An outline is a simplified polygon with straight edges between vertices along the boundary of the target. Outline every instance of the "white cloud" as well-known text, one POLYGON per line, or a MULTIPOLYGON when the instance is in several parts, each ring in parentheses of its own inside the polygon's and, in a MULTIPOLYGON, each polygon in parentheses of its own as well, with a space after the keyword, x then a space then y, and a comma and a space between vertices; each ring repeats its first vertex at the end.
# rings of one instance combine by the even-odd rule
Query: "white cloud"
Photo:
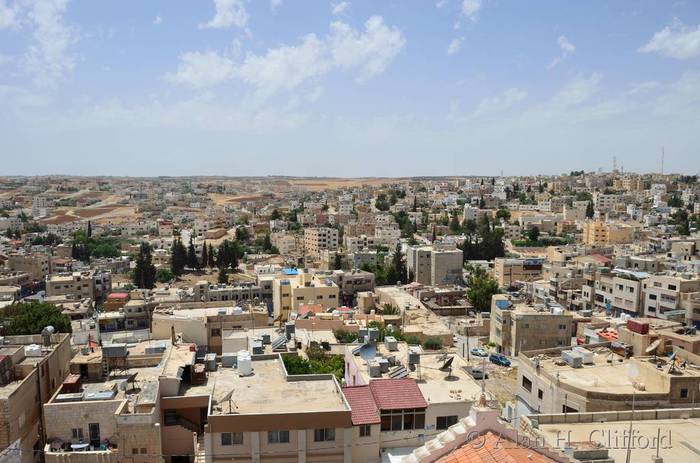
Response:
POLYGON ((552 60, 548 67, 550 70, 556 66, 560 63, 567 57, 575 52, 576 48, 565 36, 561 35, 557 41, 559 47, 561 51, 561 54, 552 60))
POLYGON ((441 8, 447 3, 447 0, 437 0, 435 4, 436 8, 440 9, 441 8))
POLYGON ((350 26, 341 22, 335 22, 331 24, 331 32, 329 38, 329 45, 334 64, 343 69, 357 68, 361 71, 358 80, 363 81, 383 72, 405 44, 405 40, 399 28, 386 26, 381 16, 372 16, 365 23, 365 32, 354 31, 350 26))
POLYGON ((509 88, 500 95, 490 98, 486 98, 481 101, 473 114, 473 117, 480 117, 502 112, 509 109, 527 98, 528 94, 526 91, 516 88, 509 88))
POLYGON ((69 47, 78 40, 78 33, 74 28, 63 23, 68 0, 27 0, 28 18, 33 27, 33 36, 34 42, 25 55, 25 68, 35 76, 34 80, 37 85, 44 86, 53 86, 75 67, 75 57, 69 53, 69 47))
POLYGON ((6 0, 0 0, 0 30, 19 27, 18 9, 16 5, 14 6, 8 4, 6 0))
POLYGON ((553 99, 553 103, 560 106, 574 106, 582 103, 588 100, 600 91, 600 84, 602 77, 599 73, 593 73, 590 77, 578 76, 568 83, 553 99))
POLYGON ((228 28, 234 26, 245 30, 249 19, 249 15, 245 7, 244 0, 214 0, 216 12, 215 16, 208 22, 199 26, 201 28, 228 28))
POLYGON ((185 53, 180 56, 180 62, 177 71, 171 74, 166 74, 165 78, 170 82, 189 85, 195 88, 202 88, 214 86, 222 83, 228 80, 234 76, 234 64, 231 59, 216 52, 210 51, 206 52, 189 52, 185 53))
POLYGON ((696 27, 687 27, 678 21, 675 21, 673 25, 666 27, 660 31, 655 33, 651 40, 637 51, 644 53, 658 53, 665 56, 680 60, 688 59, 700 56, 700 25, 696 27))
POLYGON ((447 55, 451 55, 455 54, 460 50, 463 38, 454 38, 450 43, 447 50, 447 55))
POLYGON ((461 13, 464 18, 474 22, 478 21, 478 14, 481 9, 482 5, 482 0, 463 0, 461 7, 461 13))
POLYGON ((270 7, 272 11, 276 11, 278 8, 282 6, 283 2, 283 0, 270 0, 270 7))
POLYGON ((152 24, 155 25, 160 25, 162 22, 162 18, 159 16, 157 16, 153 19, 152 24))
POLYGON ((325 43, 314 34, 307 34, 299 45, 292 46, 286 45, 269 50, 263 55, 248 54, 236 72, 237 76, 245 82, 255 87, 264 95, 269 95, 282 90, 292 90, 308 79, 324 74, 331 68, 331 63, 326 58, 327 53, 325 43))
POLYGON ((263 54, 247 53, 243 59, 236 58, 236 51, 223 53, 213 52, 189 52, 181 55, 177 71, 166 75, 167 80, 174 83, 185 84, 199 89, 217 85, 232 79, 238 79, 253 87, 264 97, 282 91, 290 91, 304 83, 334 70, 358 71, 357 80, 364 81, 383 72, 406 43, 399 29, 385 25, 381 17, 375 16, 366 20, 364 32, 355 30, 348 25, 338 21, 331 23, 328 37, 320 38, 314 33, 304 36, 299 44, 281 46, 269 49, 263 54))
POLYGON ((332 10, 332 14, 335 15, 340 15, 344 13, 350 5, 351 4, 347 1, 342 1, 338 3, 331 3, 332 10))

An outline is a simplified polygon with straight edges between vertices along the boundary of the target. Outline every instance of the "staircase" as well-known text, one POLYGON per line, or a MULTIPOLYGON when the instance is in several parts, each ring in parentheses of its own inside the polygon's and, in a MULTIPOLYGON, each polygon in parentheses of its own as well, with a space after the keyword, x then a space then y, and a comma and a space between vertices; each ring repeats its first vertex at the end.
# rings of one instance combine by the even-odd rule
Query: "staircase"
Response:
POLYGON ((195 452, 194 463, 205 463, 206 459, 205 448, 203 440, 203 434, 201 435, 196 435, 195 448, 195 452))

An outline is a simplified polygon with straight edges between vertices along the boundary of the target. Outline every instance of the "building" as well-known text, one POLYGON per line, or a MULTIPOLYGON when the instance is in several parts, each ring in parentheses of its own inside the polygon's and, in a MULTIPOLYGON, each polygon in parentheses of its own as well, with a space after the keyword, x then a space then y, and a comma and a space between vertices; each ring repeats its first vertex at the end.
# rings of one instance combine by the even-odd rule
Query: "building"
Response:
POLYGON ((700 277, 684 274, 676 274, 672 275, 653 275, 644 281, 644 312, 645 316, 688 322, 697 325, 700 321, 700 277))
POLYGON ((46 253, 36 253, 26 254, 14 253, 9 255, 6 264, 7 268, 15 271, 26 272, 30 275, 32 279, 41 281, 51 272, 50 263, 50 256, 46 253))
POLYGON ((0 430, 0 452, 12 446, 13 452, 11 462, 31 463, 35 462, 34 450, 42 448, 44 432, 41 404, 47 402, 60 387, 69 370, 69 362, 71 355, 70 334, 53 334, 46 336, 38 335, 16 336, 5 336, 0 347, 0 430))
POLYGON ((518 359, 518 378, 516 394, 534 413, 569 413, 631 410, 634 396, 635 409, 649 409, 687 407, 692 404, 700 383, 700 372, 690 368, 673 367, 667 362, 659 368, 652 357, 628 357, 628 351, 610 350, 611 342, 602 343, 520 352, 518 359))
POLYGON ((106 296, 111 290, 111 273, 99 270, 89 270, 91 271, 75 272, 68 274, 62 274, 52 275, 47 279, 46 286, 47 296, 59 296, 64 295, 70 298, 77 300, 88 298, 96 300, 106 296))
POLYGON ((361 270, 354 269, 350 271, 336 270, 331 273, 330 277, 340 290, 340 294, 343 303, 354 306, 353 302, 355 297, 358 292, 373 291, 375 286, 375 277, 374 273, 361 270))
POLYGON ((583 224, 583 243, 588 245, 597 246, 605 246, 615 244, 620 244, 631 243, 634 238, 634 228, 628 225, 622 224, 609 224, 599 220, 594 221, 588 221, 583 224))
POLYGON ((272 280, 272 289, 273 315, 275 319, 281 315, 283 320, 286 320, 290 311, 295 311, 301 304, 321 304, 325 309, 336 308, 339 304, 339 288, 329 277, 317 276, 304 272, 299 273, 291 274, 285 278, 276 278, 272 280))
POLYGON ((522 350, 544 349, 550 347, 559 347, 571 345, 573 333, 573 314, 556 305, 541 304, 535 305, 527 305, 519 303, 512 303, 508 295, 493 295, 491 309, 490 334, 489 341, 495 343, 497 351, 514 357, 522 350))
POLYGON ((204 280, 198 282, 193 286, 194 302, 222 302, 231 301, 235 303, 241 302, 251 302, 257 299, 260 300, 262 296, 261 288, 256 284, 252 282, 243 282, 235 284, 211 284, 204 280))
POLYGON ((525 259, 501 258, 496 258, 494 265, 494 276, 501 288, 509 288, 514 286, 519 282, 531 282, 542 278, 543 272, 543 266, 544 260, 539 258, 525 259))
POLYGON ((461 250, 450 247, 438 245, 432 245, 430 246, 410 246, 407 250, 407 267, 409 274, 413 276, 413 281, 425 285, 462 284, 463 255, 461 250))
POLYGON ((326 250, 333 251, 338 250, 339 240, 338 230, 335 228, 323 227, 319 227, 315 228, 304 228, 304 250, 305 254, 312 257, 316 257, 320 255, 321 251, 326 250))

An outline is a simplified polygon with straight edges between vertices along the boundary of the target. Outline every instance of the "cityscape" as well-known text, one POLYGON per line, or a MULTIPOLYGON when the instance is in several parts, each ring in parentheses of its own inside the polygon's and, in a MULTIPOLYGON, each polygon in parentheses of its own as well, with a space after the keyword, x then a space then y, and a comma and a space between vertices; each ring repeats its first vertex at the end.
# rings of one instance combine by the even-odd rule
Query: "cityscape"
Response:
POLYGON ((384 1, 224 0, 127 2, 71 0, 0 0, 0 463, 700 463, 700 111, 700 2, 522 2, 487 0, 384 1))

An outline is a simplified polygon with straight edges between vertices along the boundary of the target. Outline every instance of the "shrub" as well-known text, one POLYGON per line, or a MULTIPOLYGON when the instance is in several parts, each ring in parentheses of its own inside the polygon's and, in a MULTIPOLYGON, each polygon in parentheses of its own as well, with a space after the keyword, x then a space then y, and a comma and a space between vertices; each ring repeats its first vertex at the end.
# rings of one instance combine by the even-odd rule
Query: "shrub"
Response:
POLYGON ((429 337, 423 342, 423 346, 425 349, 432 350, 438 350, 442 348, 442 342, 440 338, 436 337, 429 337))

